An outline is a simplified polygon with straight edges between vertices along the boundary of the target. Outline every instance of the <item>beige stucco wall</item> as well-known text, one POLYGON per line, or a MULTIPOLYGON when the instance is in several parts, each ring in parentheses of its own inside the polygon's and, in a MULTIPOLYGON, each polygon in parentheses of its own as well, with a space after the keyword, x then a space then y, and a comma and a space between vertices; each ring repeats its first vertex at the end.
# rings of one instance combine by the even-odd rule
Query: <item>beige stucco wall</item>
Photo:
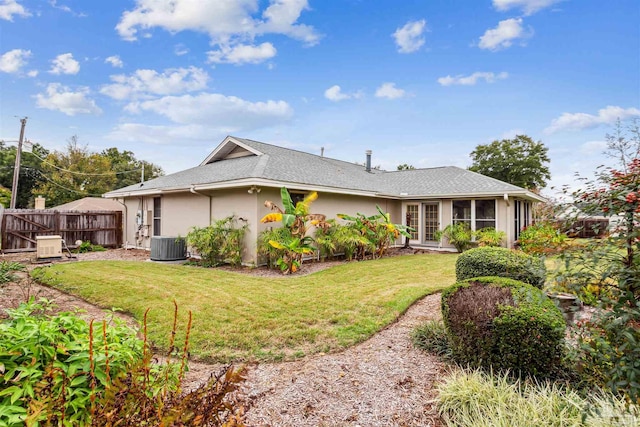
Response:
MULTIPOLYGON (((255 191, 249 192, 249 187, 228 190, 202 191, 197 194, 187 192, 162 194, 161 236, 185 236, 193 226, 203 227, 209 225, 212 221, 234 215, 245 220, 249 227, 245 239, 245 250, 243 257, 245 264, 257 264, 256 245, 258 234, 269 227, 280 226, 279 223, 263 224, 259 222, 262 217, 271 212, 263 203, 269 199, 282 208, 279 188, 262 187, 259 192, 255 191)), ((452 222, 452 199, 400 201, 369 197, 324 193, 319 193, 319 197, 312 205, 311 212, 325 214, 328 219, 336 218, 339 213, 354 215, 358 212, 367 215, 377 215, 376 204, 384 211, 390 213, 392 222, 405 224, 405 204, 411 203, 438 202, 440 207, 440 230, 452 222)), ((138 247, 149 249, 153 228, 152 224, 147 224, 147 211, 153 211, 153 196, 124 198, 126 223, 123 230, 125 243, 130 247, 138 247), (137 237, 138 227, 135 216, 140 209, 143 213, 143 224, 137 237)), ((512 247, 514 238, 513 223, 514 219, 513 198, 507 203, 503 198, 497 198, 497 229, 507 233, 507 246, 512 247)), ((396 244, 402 244, 405 238, 399 238, 396 244)), ((443 247, 452 248, 445 240, 443 247)))

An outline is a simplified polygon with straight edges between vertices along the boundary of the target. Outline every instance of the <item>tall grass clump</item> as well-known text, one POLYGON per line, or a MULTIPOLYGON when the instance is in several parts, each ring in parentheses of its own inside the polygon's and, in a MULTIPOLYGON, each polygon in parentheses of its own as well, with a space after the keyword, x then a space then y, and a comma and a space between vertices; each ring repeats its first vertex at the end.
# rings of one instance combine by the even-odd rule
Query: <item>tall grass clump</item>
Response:
POLYGON ((571 427, 575 426, 600 427, 625 427, 637 426, 640 421, 640 413, 635 406, 627 407, 622 399, 616 398, 601 391, 594 391, 589 397, 583 397, 575 391, 555 383, 515 380, 508 373, 496 374, 484 371, 456 369, 450 373, 445 381, 438 386, 438 411, 448 427, 492 427, 499 426, 522 427, 571 427))

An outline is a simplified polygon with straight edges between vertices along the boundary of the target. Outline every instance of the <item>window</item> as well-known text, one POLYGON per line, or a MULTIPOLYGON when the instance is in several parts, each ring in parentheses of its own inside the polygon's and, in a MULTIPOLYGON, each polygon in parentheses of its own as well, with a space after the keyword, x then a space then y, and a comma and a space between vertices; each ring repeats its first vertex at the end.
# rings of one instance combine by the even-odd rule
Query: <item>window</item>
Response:
POLYGON ((156 196, 153 200, 153 236, 161 236, 161 198, 156 196))
POLYGON ((471 208, 472 200, 453 200, 453 223, 466 223, 471 229, 471 220, 472 222, 471 214, 472 210, 471 208))
POLYGON ((294 206, 296 206, 298 202, 299 202, 303 201, 307 194, 308 193, 300 192, 290 192, 290 196, 294 206))
POLYGON ((408 218, 407 225, 416 231, 410 231, 410 240, 418 240, 419 216, 419 205, 415 204, 406 206, 406 213, 408 218))
POLYGON ((529 226, 530 210, 531 206, 529 202, 524 201, 516 200, 514 206, 515 232, 515 236, 518 240, 521 230, 529 226))
POLYGON ((496 211, 495 207, 496 205, 495 200, 475 200, 475 230, 480 230, 484 228, 496 228, 496 211))
POLYGON ((468 225, 470 229, 475 230, 491 227, 496 228, 496 200, 453 200, 452 205, 452 221, 454 224, 459 223, 464 223, 468 225))

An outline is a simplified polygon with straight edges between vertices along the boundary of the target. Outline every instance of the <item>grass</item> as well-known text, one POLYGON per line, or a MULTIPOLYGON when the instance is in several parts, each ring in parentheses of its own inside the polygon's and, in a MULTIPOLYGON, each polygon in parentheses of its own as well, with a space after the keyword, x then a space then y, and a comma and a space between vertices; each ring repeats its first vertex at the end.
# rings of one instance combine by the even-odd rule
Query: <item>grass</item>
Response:
POLYGON ((491 374, 476 370, 455 369, 438 388, 438 403, 439 411, 448 427, 484 427, 507 426, 513 427, 550 426, 564 427, 575 426, 597 427, 618 426, 637 426, 640 421, 640 408, 632 405, 628 407, 623 399, 615 397, 603 391, 592 391, 587 398, 567 388, 553 383, 513 380, 506 374, 491 374))
POLYGON ((255 277, 232 272, 175 265, 118 261, 98 261, 56 265, 35 270, 32 274, 38 280, 105 308, 119 308, 141 320, 149 307, 149 338, 160 347, 167 342, 173 315, 173 299, 179 306, 183 325, 189 309, 193 314, 193 327, 190 339, 192 354, 205 360, 221 362, 255 360, 267 361, 291 359, 313 353, 334 351, 365 340, 393 321, 417 300, 426 295, 439 291, 455 282, 455 254, 434 254, 387 258, 379 260, 344 264, 306 276, 275 278, 255 277))

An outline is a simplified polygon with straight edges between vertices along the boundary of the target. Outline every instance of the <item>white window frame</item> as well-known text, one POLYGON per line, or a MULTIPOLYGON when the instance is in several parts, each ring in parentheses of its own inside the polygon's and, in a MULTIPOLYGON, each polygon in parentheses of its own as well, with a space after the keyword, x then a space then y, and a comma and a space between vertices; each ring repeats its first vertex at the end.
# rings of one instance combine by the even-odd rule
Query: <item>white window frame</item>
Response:
MULTIPOLYGON (((483 198, 475 199, 451 199, 451 224, 454 224, 455 219, 454 216, 454 210, 453 205, 455 201, 471 201, 470 208, 471 213, 470 222, 470 227, 472 231, 476 231, 476 201, 479 200, 485 201, 490 200, 494 202, 494 206, 495 218, 493 219, 494 223, 494 227, 497 231, 498 227, 498 206, 497 199, 481 199, 483 198)), ((490 220, 484 219, 482 221, 488 221, 490 220)), ((467 222, 466 218, 464 221, 467 222)))
POLYGON ((441 200, 415 200, 417 201, 403 202, 402 207, 402 216, 403 220, 401 224, 406 225, 407 206, 411 205, 418 206, 418 222, 417 233, 418 239, 410 239, 409 242, 414 245, 439 244, 439 241, 428 241, 424 240, 425 227, 424 208, 425 204, 438 204, 438 229, 442 230, 443 215, 442 202, 441 200))

